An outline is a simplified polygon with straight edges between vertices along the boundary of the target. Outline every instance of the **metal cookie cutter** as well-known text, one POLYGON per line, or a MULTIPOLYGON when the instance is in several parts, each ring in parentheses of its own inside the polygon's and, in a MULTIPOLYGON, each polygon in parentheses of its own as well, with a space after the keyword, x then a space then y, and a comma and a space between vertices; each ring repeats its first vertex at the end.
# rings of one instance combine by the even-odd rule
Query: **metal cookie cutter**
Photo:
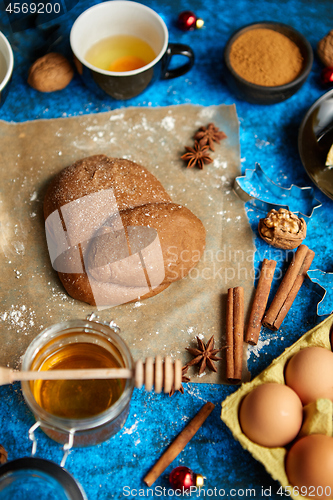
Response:
POLYGON ((308 219, 313 215, 314 210, 319 208, 322 204, 314 197, 314 189, 311 187, 299 187, 293 184, 288 188, 284 188, 274 183, 263 171, 257 162, 254 170, 247 169, 244 176, 239 176, 235 178, 234 185, 235 192, 243 201, 247 202, 259 210, 267 213, 272 209, 278 210, 284 208, 301 216, 308 219))
POLYGON ((319 302, 317 306, 317 316, 330 315, 333 311, 333 273, 325 272, 319 269, 314 270, 309 270, 307 274, 310 280, 315 286, 319 286, 324 292, 322 299, 319 302))

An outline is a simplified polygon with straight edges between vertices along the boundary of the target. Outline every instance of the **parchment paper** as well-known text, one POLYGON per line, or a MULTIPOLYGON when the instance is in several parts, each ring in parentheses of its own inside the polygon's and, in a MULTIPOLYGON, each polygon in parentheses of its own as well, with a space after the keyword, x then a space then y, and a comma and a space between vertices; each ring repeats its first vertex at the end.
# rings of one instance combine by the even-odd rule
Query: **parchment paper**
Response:
MULTIPOLYGON (((135 359, 158 354, 181 358, 184 364, 192 358, 184 349, 196 345, 195 337, 199 335, 206 342, 214 334, 216 347, 225 346, 225 313, 227 288, 235 286, 244 286, 246 312, 253 292, 253 261, 254 249, 251 230, 246 217, 243 203, 232 191, 233 180, 240 172, 240 158, 238 124, 235 106, 218 106, 206 107, 182 105, 162 108, 129 108, 107 113, 51 120, 41 120, 15 124, 0 122, 1 155, 0 162, 1 181, 0 188, 0 254, 1 276, 0 329, 0 364, 17 368, 21 356, 33 338, 44 328, 60 321, 76 318, 82 319, 95 310, 103 321, 113 320, 119 325, 135 359), (162 293, 152 298, 99 311, 94 307, 74 300, 67 295, 50 263, 46 244, 42 208, 45 189, 52 176, 66 166, 83 157, 100 153, 110 156, 128 158, 146 167, 160 180, 174 201, 188 207, 203 223, 207 232, 206 250, 202 259, 186 278, 172 285, 162 293), (228 137, 210 154, 215 161, 201 170, 197 168, 188 169, 180 158, 186 145, 192 146, 195 130, 213 121, 228 137)), ((222 383, 225 376, 225 360, 218 362, 218 373, 207 372, 198 378, 196 366, 189 369, 190 381, 222 383)))

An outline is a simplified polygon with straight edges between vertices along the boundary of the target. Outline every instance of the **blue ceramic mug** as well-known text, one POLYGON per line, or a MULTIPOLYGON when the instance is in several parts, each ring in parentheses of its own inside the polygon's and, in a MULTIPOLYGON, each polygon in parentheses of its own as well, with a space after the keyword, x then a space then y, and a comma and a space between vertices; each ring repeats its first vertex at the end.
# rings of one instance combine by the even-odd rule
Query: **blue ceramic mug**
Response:
POLYGON ((4 102, 7 95, 12 74, 13 70, 14 62, 13 53, 10 45, 7 39, 1 31, 0 34, 0 108, 4 102))
POLYGON ((139 3, 127 0, 113 0, 98 4, 86 10, 77 18, 72 27, 70 35, 70 42, 76 66, 85 84, 100 95, 107 94, 118 100, 128 99, 137 96, 146 89, 146 87, 158 79, 170 79, 183 75, 190 70, 194 62, 194 53, 188 45, 169 43, 168 30, 162 18, 153 10, 146 6, 139 3), (90 63, 86 59, 87 52, 101 40, 118 35, 132 36, 144 41, 150 46, 156 56, 149 62, 140 68, 127 71, 111 71, 99 68, 90 63), (187 60, 183 65, 169 70, 170 61, 173 55, 186 56, 187 60))

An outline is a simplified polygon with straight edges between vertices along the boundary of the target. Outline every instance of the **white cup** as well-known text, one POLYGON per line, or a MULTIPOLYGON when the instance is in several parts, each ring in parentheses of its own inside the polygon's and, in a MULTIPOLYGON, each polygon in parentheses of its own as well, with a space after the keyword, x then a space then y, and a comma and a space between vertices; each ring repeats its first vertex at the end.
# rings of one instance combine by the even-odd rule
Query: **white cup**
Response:
POLYGON ((4 102, 7 95, 12 74, 14 65, 14 59, 12 50, 10 45, 7 39, 4 34, 0 31, 0 106, 2 106, 4 102))
POLYGON ((138 95, 151 83, 159 78, 166 79, 174 78, 185 74, 192 66, 194 62, 194 53, 187 45, 169 43, 168 30, 163 20, 154 10, 139 3, 127 0, 113 0, 100 3, 86 10, 77 18, 72 27, 70 35, 70 43, 75 59, 77 68, 87 86, 100 93, 100 89, 116 99, 127 99, 138 95), (148 43, 156 54, 155 58, 148 64, 138 69, 124 72, 114 72, 100 69, 87 62, 85 58, 87 51, 95 44, 101 40, 114 35, 130 35, 138 37, 148 43), (185 64, 172 70, 168 69, 171 57, 176 54, 185 56, 188 60, 185 64))

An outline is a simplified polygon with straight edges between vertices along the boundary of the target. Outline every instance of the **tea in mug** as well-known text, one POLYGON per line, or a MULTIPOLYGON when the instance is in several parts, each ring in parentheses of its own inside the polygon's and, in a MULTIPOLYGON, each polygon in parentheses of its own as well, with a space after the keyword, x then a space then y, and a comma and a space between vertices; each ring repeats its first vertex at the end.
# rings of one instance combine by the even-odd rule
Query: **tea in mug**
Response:
POLYGON ((115 35, 101 40, 92 46, 88 51, 85 56, 86 61, 97 68, 114 72, 125 72, 135 70, 145 66, 155 59, 156 54, 148 43, 138 37, 130 35, 115 35))

